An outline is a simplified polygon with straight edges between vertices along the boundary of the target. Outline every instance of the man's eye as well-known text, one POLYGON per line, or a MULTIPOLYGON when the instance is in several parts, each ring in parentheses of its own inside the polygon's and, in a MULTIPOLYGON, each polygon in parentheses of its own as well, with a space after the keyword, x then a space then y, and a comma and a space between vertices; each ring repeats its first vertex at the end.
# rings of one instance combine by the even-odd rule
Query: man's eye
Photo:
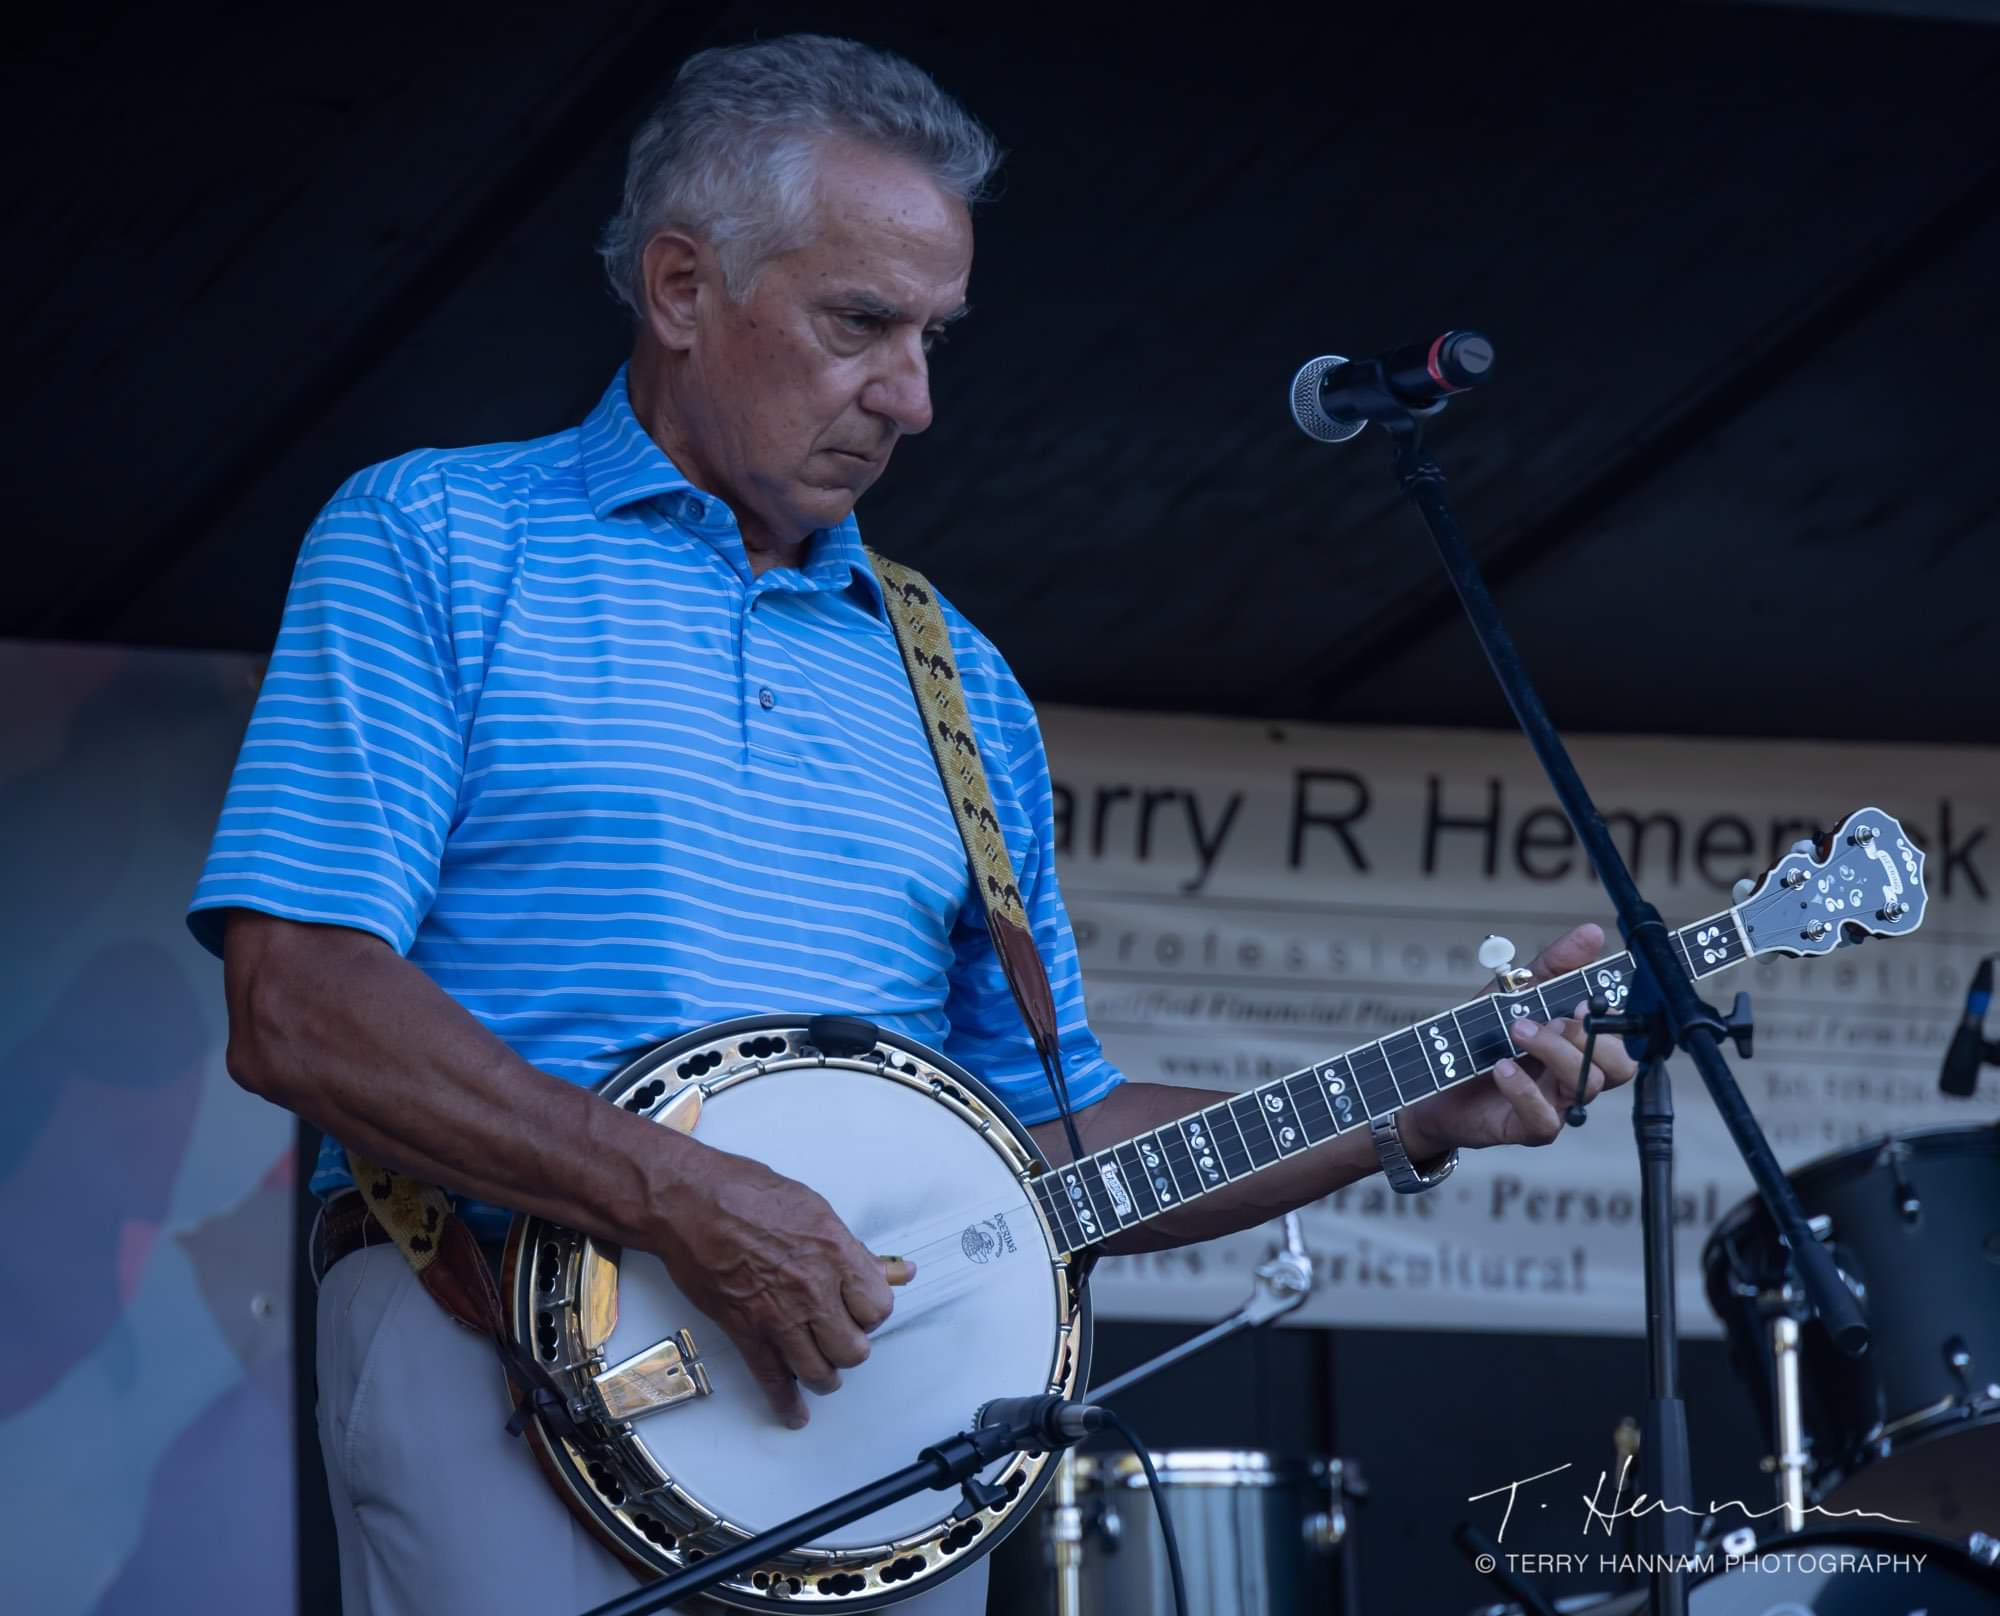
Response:
POLYGON ((878 329, 881 323, 879 317, 873 315, 850 312, 843 312, 838 316, 854 334, 871 334, 878 329))

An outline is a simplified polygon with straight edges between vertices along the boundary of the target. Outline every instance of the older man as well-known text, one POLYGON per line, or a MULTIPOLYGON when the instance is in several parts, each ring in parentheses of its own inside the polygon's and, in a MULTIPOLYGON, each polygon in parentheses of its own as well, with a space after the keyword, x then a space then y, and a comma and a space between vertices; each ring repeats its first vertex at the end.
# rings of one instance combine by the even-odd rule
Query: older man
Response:
MULTIPOLYGON (((850 42, 801 36, 693 57, 633 144, 624 202, 603 247, 615 290, 635 314, 633 355, 582 426, 534 442, 411 454, 358 474, 327 504, 305 541, 273 659, 190 916, 197 936, 225 957, 232 1073, 359 1151, 449 1188, 484 1236, 518 1209, 653 1253, 752 1365, 781 1421, 808 1420, 800 1389, 831 1395, 893 1307, 893 1269, 862 1247, 813 1188, 630 1115, 589 1092, 637 1049, 730 1015, 849 1010, 938 1046, 989 1080, 1058 1159, 1069 1150, 966 882, 964 859, 852 514, 903 436, 929 426, 931 350, 966 307, 976 202, 998 159, 989 135, 910 63, 850 42)), ((601 1602, 631 1580, 573 1521, 496 1417, 491 1357, 423 1295, 392 1245, 336 1253, 319 1292, 320 1423, 349 1612, 556 1612, 601 1602)), ((1053 981, 1082 1137, 1107 1143, 1190 1110, 1188 1090, 1120 1082, 1086 1026, 1076 956, 1053 870, 1049 779, 1031 707, 993 646, 948 608, 954 653, 1037 940, 1053 981)), ((1402 1147, 1419 1162, 1461 1146, 1548 1141, 1581 1071, 1578 1028, 1565 1022, 1523 1032, 1523 1060, 1406 1113, 1402 1147)), ((1377 1168, 1369 1141, 1348 1135, 1145 1227, 1152 1243, 1198 1239, 1265 1220, 1377 1168)), ((933 1613, 983 1609, 984 1566, 913 1600, 933 1613)), ((1602 940, 1585 926, 1543 955, 1544 975, 1583 964, 1602 940)), ((352 1200, 338 1148, 329 1148, 314 1185, 352 1200)), ((1632 1075, 1617 1054, 1588 1083, 1632 1075)))

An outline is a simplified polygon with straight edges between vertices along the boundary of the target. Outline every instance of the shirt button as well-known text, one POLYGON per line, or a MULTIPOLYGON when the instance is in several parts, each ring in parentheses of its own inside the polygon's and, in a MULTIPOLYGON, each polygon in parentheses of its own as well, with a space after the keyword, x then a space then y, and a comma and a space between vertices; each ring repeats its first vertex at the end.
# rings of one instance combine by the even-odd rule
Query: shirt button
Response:
POLYGON ((776 703, 776 697, 773 691, 768 687, 763 687, 759 689, 758 698, 761 707, 767 710, 772 709, 776 703))

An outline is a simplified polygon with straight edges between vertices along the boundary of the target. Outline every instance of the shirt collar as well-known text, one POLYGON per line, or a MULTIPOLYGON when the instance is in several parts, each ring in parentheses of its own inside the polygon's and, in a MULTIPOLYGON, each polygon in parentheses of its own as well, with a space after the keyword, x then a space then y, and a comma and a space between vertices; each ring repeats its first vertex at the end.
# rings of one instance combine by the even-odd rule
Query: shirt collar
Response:
MULTIPOLYGON (((628 398, 628 366, 621 366, 579 431, 582 473, 592 510, 599 519, 640 502, 652 501, 676 526, 714 545, 746 577, 747 563, 733 514, 724 502, 694 487, 640 424, 628 398)), ((798 591, 843 590, 858 581, 879 614, 884 609, 880 585, 863 546, 853 512, 832 528, 817 530, 808 538, 802 568, 770 568, 756 580, 767 589, 798 591)))

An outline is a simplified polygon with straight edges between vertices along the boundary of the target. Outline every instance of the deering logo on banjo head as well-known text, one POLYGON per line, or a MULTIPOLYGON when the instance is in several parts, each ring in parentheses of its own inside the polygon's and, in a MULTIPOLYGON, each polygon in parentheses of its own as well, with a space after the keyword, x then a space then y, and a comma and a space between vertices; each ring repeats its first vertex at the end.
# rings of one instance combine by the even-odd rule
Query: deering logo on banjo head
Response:
POLYGON ((1007 1225, 1004 1215, 996 1215, 966 1227, 961 1237, 961 1248, 968 1260, 983 1265, 998 1256, 1013 1255, 1017 1250, 1017 1244, 1007 1225))

